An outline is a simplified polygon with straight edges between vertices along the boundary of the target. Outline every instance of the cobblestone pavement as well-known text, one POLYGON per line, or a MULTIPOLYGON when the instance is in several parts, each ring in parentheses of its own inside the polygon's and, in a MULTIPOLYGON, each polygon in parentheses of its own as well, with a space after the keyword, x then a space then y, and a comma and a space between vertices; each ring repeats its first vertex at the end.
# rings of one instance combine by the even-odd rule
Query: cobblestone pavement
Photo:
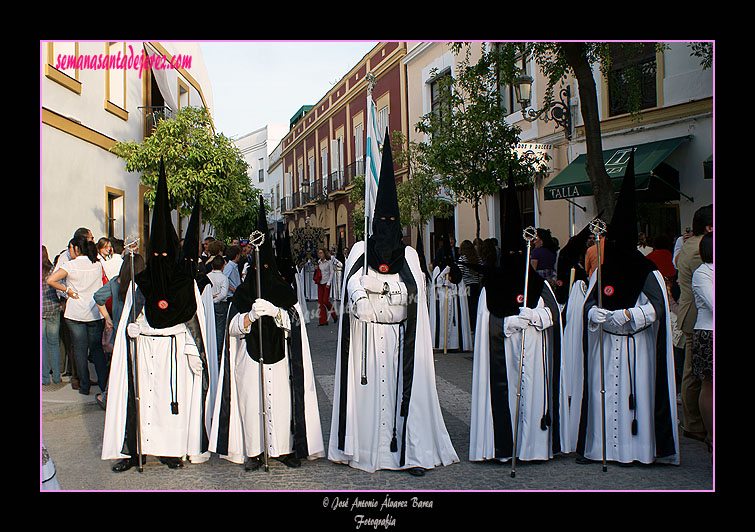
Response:
MULTIPOLYGON (((243 467, 213 456, 207 463, 195 465, 187 464, 183 470, 170 470, 151 456, 140 475, 135 468, 119 475, 111 471, 112 463, 100 460, 104 411, 94 403, 96 386, 88 396, 81 396, 69 386, 44 386, 40 397, 42 438, 55 464, 60 485, 63 490, 107 491, 120 490, 326 491, 330 492, 371 491, 401 491, 406 493, 394 494, 399 506, 420 492, 438 491, 559 490, 635 490, 708 491, 714 489, 713 457, 701 442, 681 437, 681 466, 639 465, 624 468, 609 464, 608 471, 603 473, 600 464, 577 465, 573 455, 556 456, 552 461, 538 463, 518 462, 516 478, 510 477, 510 464, 468 462, 472 361, 472 352, 445 354, 435 353, 437 387, 447 429, 461 462, 429 471, 424 477, 414 477, 405 472, 379 471, 371 474, 331 462, 325 458, 304 463, 301 468, 291 469, 272 459, 269 471, 244 472, 243 467)), ((337 328, 332 322, 326 327, 316 327, 316 321, 307 325, 317 384, 318 399, 326 450, 330 429, 337 328)), ((318 494, 317 504, 336 513, 334 506, 347 504, 348 496, 332 494, 318 494)), ((353 506, 358 494, 364 499, 366 494, 350 493, 349 505, 353 506)), ((371 494, 381 505, 385 502, 384 495, 371 494)))

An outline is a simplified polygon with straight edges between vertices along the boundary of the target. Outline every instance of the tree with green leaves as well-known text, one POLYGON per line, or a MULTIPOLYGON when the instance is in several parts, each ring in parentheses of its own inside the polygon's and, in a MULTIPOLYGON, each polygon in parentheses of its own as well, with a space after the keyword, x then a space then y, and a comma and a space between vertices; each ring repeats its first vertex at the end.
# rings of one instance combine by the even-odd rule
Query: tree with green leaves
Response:
MULTIPOLYGON (((485 197, 496 193, 505 185, 508 174, 512 173, 517 184, 531 183, 532 175, 538 170, 532 162, 520 159, 514 148, 519 142, 520 129, 506 121, 507 112, 502 105, 498 84, 497 62, 490 51, 481 50, 482 55, 476 64, 471 64, 471 47, 467 45, 465 54, 457 64, 456 73, 436 77, 435 83, 442 103, 438 108, 423 116, 415 126, 416 130, 431 136, 431 141, 422 146, 422 152, 428 167, 453 194, 457 202, 467 201, 474 207, 476 222, 476 237, 480 237, 480 224, 479 207, 485 197)), ((462 46, 458 44, 452 45, 452 51, 459 57, 462 46)))
MULTIPOLYGON (((522 72, 517 65, 520 57, 532 58, 547 80, 541 109, 546 110, 553 106, 553 91, 556 84, 566 81, 568 75, 572 75, 578 82, 580 108, 585 130, 586 152, 586 172, 592 185, 597 212, 604 212, 604 217, 610 221, 613 215, 615 201, 613 184, 604 167, 597 87, 594 76, 594 67, 598 67, 603 76, 609 77, 611 65, 619 59, 630 57, 648 43, 636 42, 610 43, 602 42, 512 42, 499 44, 490 56, 498 65, 501 83, 512 84, 522 72)), ((640 64, 629 64, 622 72, 621 90, 625 92, 628 109, 634 120, 641 120, 640 64)), ((690 43, 691 54, 699 58, 703 69, 709 68, 712 63, 713 43, 690 43)), ((655 43, 655 51, 662 51, 668 47, 663 43, 655 43)))
POLYGON ((148 204, 153 206, 161 159, 164 160, 171 207, 178 210, 180 216, 188 216, 196 200, 200 200, 202 221, 214 225, 219 238, 248 235, 254 228, 258 209, 260 191, 252 186, 247 175, 248 165, 233 142, 222 134, 215 133, 209 113, 205 107, 184 107, 177 112, 174 118, 159 120, 151 135, 139 143, 134 141, 118 142, 110 151, 125 160, 125 167, 128 172, 141 172, 141 184, 151 188, 145 195, 148 204))
POLYGON ((399 131, 394 131, 391 136, 392 151, 395 164, 399 167, 404 167, 408 169, 408 178, 397 185, 397 194, 401 219, 403 226, 415 226, 421 231, 425 224, 435 217, 442 218, 450 218, 453 214, 454 204, 441 197, 441 184, 431 170, 427 162, 425 153, 427 146, 423 143, 418 143, 414 141, 407 142, 403 133, 399 131))

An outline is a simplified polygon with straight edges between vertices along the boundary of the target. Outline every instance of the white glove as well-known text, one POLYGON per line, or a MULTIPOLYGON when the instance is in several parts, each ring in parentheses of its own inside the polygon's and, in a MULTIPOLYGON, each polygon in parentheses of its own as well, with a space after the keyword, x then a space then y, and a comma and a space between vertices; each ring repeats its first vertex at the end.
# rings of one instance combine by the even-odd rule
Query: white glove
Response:
POLYGON ((201 374, 203 370, 201 358, 198 355, 187 355, 188 364, 192 373, 197 376, 201 374))
POLYGON ((255 321, 260 317, 256 312, 253 305, 251 310, 247 313, 248 318, 250 322, 254 322, 255 321))
POLYGON ((593 323, 598 324, 605 323, 610 316, 611 312, 605 309, 597 307, 592 307, 588 314, 588 319, 593 323))
POLYGON ((513 332, 520 331, 526 329, 529 324, 529 321, 517 315, 518 316, 510 316, 505 319, 505 331, 509 337, 513 332))
POLYGON ((610 321, 614 324, 620 327, 629 321, 629 318, 627 317, 624 309, 622 309, 611 312, 610 321))
POLYGON ((529 323, 534 324, 539 322, 539 315, 532 308, 526 307, 521 307, 519 313, 519 317, 528 321, 529 323))
POLYGON ((442 271, 440 274, 441 277, 444 277, 450 273, 450 266, 446 266, 442 271))
POLYGON ((384 288, 384 282, 380 281, 376 278, 368 275, 362 275, 360 279, 361 286, 367 291, 374 293, 382 293, 384 288))
POLYGON ((138 324, 136 323, 131 323, 127 325, 127 332, 129 337, 132 338, 136 338, 139 336, 140 332, 140 328, 138 324))
POLYGON ((377 318, 374 310, 372 306, 367 298, 360 298, 356 303, 356 311, 357 317, 360 321, 371 322, 376 322, 377 318))
POLYGON ((261 316, 265 316, 276 317, 280 310, 279 308, 268 301, 260 298, 255 300, 252 309, 258 317, 261 316))

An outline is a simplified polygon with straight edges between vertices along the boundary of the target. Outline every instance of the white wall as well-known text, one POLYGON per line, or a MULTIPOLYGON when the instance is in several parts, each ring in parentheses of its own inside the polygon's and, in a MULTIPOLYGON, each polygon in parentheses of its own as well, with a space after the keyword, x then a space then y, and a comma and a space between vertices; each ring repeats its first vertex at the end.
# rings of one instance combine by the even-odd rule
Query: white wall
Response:
MULTIPOLYGON (((46 124, 40 124, 40 242, 47 247, 52 258, 65 247, 77 228, 86 227, 92 230, 95 240, 107 234, 106 208, 108 187, 124 192, 124 228, 119 238, 139 233, 139 175, 125 171, 125 162, 100 147, 46 124)), ((123 70, 111 69, 112 88, 119 87, 121 92, 112 96, 110 100, 118 100, 128 113, 128 119, 124 120, 103 108, 106 97, 105 69, 79 69, 78 79, 81 83, 81 93, 77 94, 45 76, 45 64, 47 60, 47 42, 40 42, 40 107, 63 116, 93 131, 116 141, 142 141, 143 124, 142 113, 139 107, 143 105, 143 79, 139 74, 139 70, 127 69, 125 103, 123 103, 123 70)), ((194 43, 168 43, 165 47, 169 53, 192 55, 191 69, 186 70, 200 85, 208 107, 212 110, 212 91, 199 47, 194 43)), ((106 52, 105 42, 79 42, 79 55, 98 56, 106 52)), ((52 64, 56 65, 58 53, 74 53, 74 43, 55 43, 52 64)), ((137 56, 143 51, 143 42, 126 42, 126 54, 137 56)), ((185 81, 190 90, 190 105, 201 105, 202 101, 197 90, 185 81)), ((179 71, 167 71, 172 81, 169 86, 176 90, 179 71)), ((117 48, 123 54, 122 42, 117 48)), ((75 76, 74 70, 69 70, 71 77, 75 76)))

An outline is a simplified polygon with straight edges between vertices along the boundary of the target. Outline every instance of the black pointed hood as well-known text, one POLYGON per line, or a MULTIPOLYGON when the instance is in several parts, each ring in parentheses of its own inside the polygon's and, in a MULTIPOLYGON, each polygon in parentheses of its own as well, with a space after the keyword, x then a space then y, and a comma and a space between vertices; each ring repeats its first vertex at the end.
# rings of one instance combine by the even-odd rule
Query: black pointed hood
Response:
POLYGON ((290 237, 288 232, 288 228, 286 228, 284 233, 280 239, 280 248, 278 254, 278 269, 281 276, 286 282, 290 284, 295 282, 296 267, 293 261, 291 249, 290 237))
POLYGON ((182 249, 182 258, 185 260, 192 260, 196 263, 199 256, 199 228, 200 206, 199 198, 196 199, 187 227, 182 249))
MULTIPOLYGON (((260 279, 262 287, 262 298, 281 308, 289 308, 297 302, 297 297, 289 282, 283 279, 277 265, 273 252, 271 240, 268 231, 265 211, 264 200, 260 198, 258 221, 256 229, 264 234, 265 238, 259 252, 260 262, 262 266, 260 273, 260 279)), ((244 281, 234 293, 233 302, 240 312, 248 312, 257 298, 256 261, 256 253, 252 250, 249 255, 249 267, 244 281)))
POLYGON ((343 243, 341 237, 339 236, 337 245, 336 258, 338 261, 345 265, 345 261, 346 261, 345 257, 343 253, 343 243))
POLYGON ((393 163, 389 134, 386 128, 378 186, 372 220, 372 233, 367 242, 368 265, 379 272, 394 274, 401 270, 405 261, 404 254, 403 232, 401 225, 393 163))
MULTIPOLYGON (((297 296, 290 283, 284 280, 277 267, 267 226, 264 202, 261 196, 260 201, 257 229, 266 236, 259 250, 259 261, 262 266, 260 272, 261 298, 266 300, 286 311, 297 303, 297 296)), ((253 360, 259 361, 259 327, 261 322, 264 354, 264 360, 266 364, 271 364, 282 360, 284 356, 284 337, 283 330, 279 328, 272 317, 264 316, 253 322, 249 334, 245 335, 247 352, 253 360)), ((258 298, 256 253, 253 249, 250 253, 249 266, 246 276, 235 292, 232 301, 235 308, 238 312, 245 313, 252 309, 253 302, 258 298)))
POLYGON ((197 197, 188 223, 179 261, 181 265, 190 276, 196 280, 198 288, 201 294, 210 281, 203 269, 199 267, 199 227, 201 206, 199 197, 197 197))
POLYGON ((160 172, 150 231, 150 236, 147 248, 146 268, 136 276, 135 281, 145 297, 145 314, 150 325, 155 328, 166 328, 188 321, 196 313, 196 300, 194 292, 194 279, 185 270, 179 262, 180 250, 178 237, 172 223, 164 162, 161 158, 160 172))
POLYGON ((431 275, 428 269, 427 263, 424 251, 424 247, 421 235, 423 231, 419 230, 417 239, 416 250, 418 255, 421 271, 425 274, 427 279, 431 279, 431 275))
POLYGON ((649 260, 637 249, 638 237, 634 163, 634 149, 630 158, 611 222, 601 244, 605 246, 604 259, 601 268, 601 282, 603 290, 603 307, 609 310, 626 309, 635 305, 647 277, 650 272, 656 269, 655 264, 649 260))
POLYGON ((523 228, 515 183, 510 170, 505 195, 506 200, 504 230, 502 241, 500 266, 489 268, 485 275, 484 282, 486 287, 487 303, 488 308, 493 315, 500 318, 518 314, 524 299, 525 270, 529 267, 527 306, 533 308, 537 305, 542 292, 544 280, 526 261, 526 243, 523 237, 523 228))
MULTIPOLYGON (((560 250, 557 263, 557 277, 556 286, 554 292, 559 303, 565 304, 569 297, 571 273, 573 267, 575 270, 575 281, 580 280, 587 282, 589 281, 586 271, 579 261, 586 250, 587 243, 591 234, 590 227, 589 222, 580 232, 570 238, 566 245, 560 250)), ((600 218, 600 213, 597 218, 600 218)))

